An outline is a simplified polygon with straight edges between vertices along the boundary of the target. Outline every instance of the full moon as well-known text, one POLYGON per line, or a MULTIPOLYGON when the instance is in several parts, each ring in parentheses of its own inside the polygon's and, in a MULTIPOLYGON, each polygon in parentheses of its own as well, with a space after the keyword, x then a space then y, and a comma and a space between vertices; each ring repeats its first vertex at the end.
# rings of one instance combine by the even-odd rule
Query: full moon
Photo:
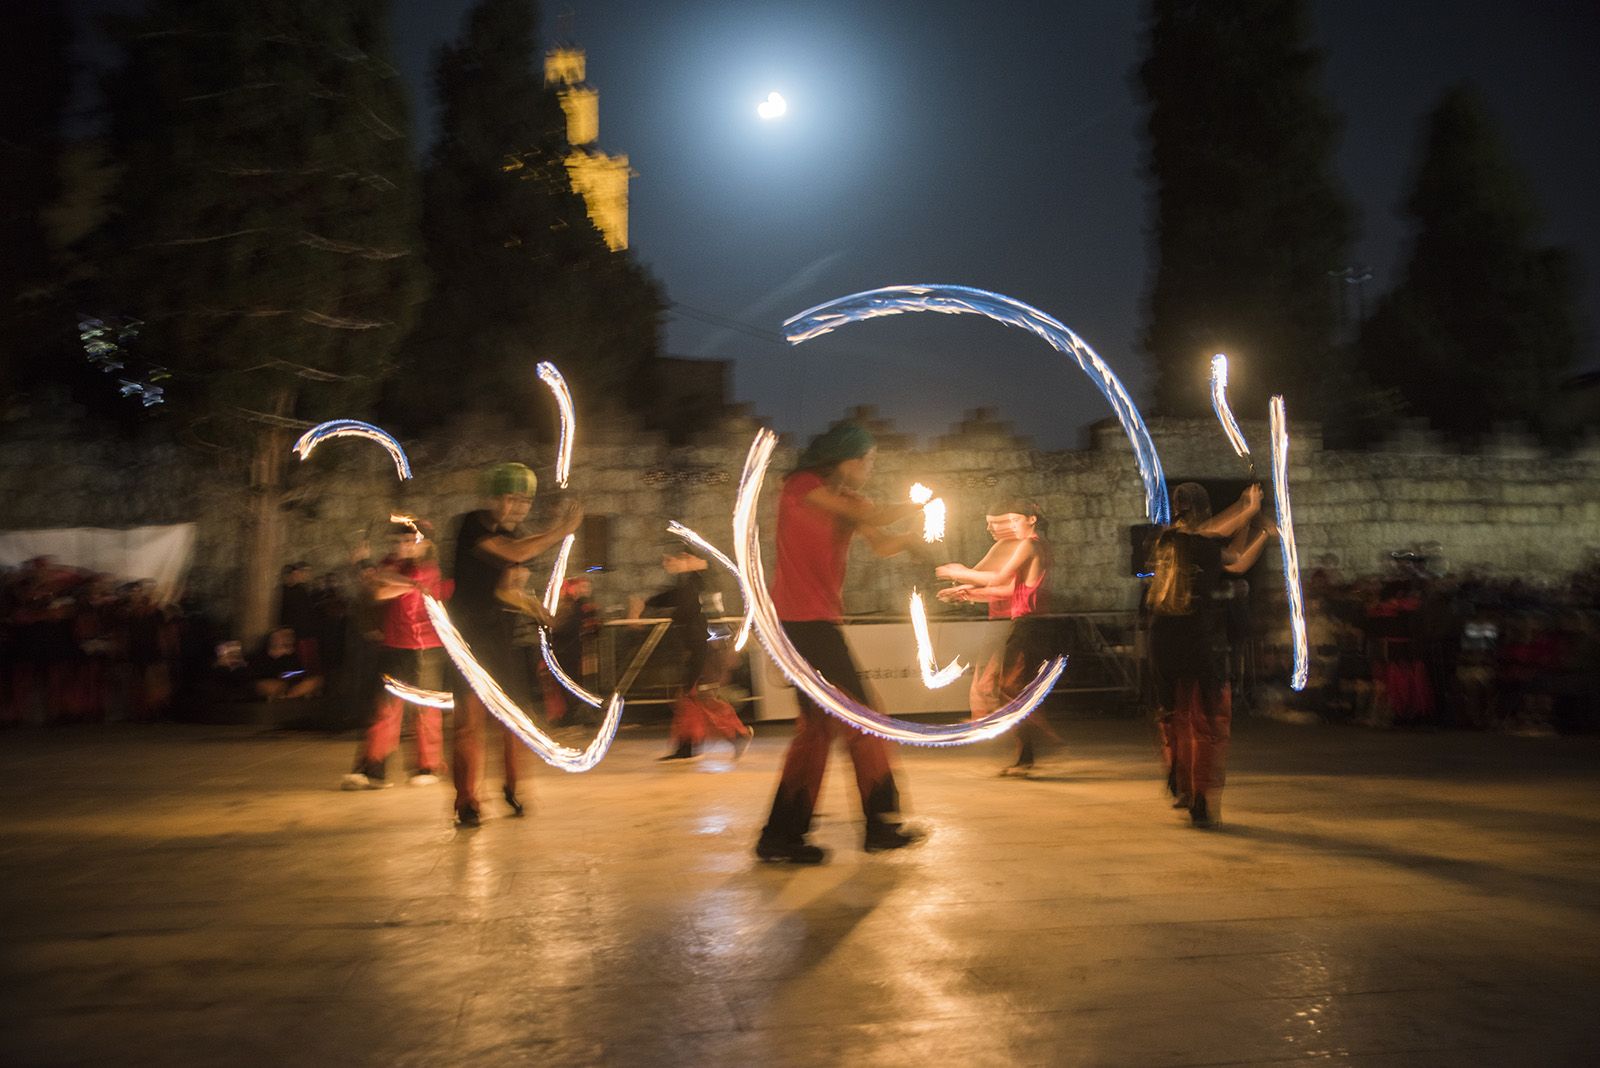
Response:
POLYGON ((775 91, 769 94, 765 101, 759 103, 757 109, 759 117, 763 120, 773 120, 781 117, 787 112, 787 104, 783 96, 775 91))

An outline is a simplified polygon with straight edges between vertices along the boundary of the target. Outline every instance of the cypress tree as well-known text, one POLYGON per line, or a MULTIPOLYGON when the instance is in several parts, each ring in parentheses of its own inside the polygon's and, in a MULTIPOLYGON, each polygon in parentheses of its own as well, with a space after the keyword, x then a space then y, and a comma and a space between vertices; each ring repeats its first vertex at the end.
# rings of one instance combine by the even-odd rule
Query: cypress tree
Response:
POLYGON ((1333 172, 1340 123, 1319 89, 1321 57, 1307 42, 1309 23, 1304 0, 1233 0, 1225 5, 1188 0, 1153 0, 1148 28, 1148 52, 1138 76, 1147 104, 1148 172, 1155 185, 1155 273, 1149 296, 1145 345, 1156 371, 1156 408, 1164 414, 1198 415, 1209 411, 1206 388, 1209 355, 1220 350, 1234 358, 1233 405, 1244 417, 1260 417, 1270 393, 1285 392, 1292 410, 1307 416, 1324 411, 1327 380, 1342 362, 1334 346, 1338 308, 1327 273, 1343 265, 1355 218, 1333 172))
POLYGON ((252 499, 240 554, 248 570, 241 599, 241 630, 252 637, 267 627, 283 539, 282 508, 290 443, 303 426, 334 415, 359 415, 372 400, 421 297, 415 194, 404 93, 386 57, 388 0, 275 0, 151 0, 142 12, 114 26, 127 60, 106 82, 113 153, 121 169, 106 223, 94 238, 108 313, 141 320, 140 349, 170 370, 162 410, 196 440, 247 456, 252 499))
POLYGON ((644 402, 664 305, 655 284, 627 252, 611 253, 573 188, 564 163, 570 148, 557 94, 544 84, 537 34, 538 8, 531 0, 483 0, 469 12, 460 41, 441 50, 434 69, 442 129, 424 168, 423 233, 435 287, 406 351, 406 374, 396 379, 385 407, 410 425, 426 424, 458 410, 496 411, 525 422, 542 413, 548 402, 533 370, 539 360, 552 360, 572 382, 578 403, 586 407, 618 400, 635 407, 644 402))
POLYGON ((0 389, 24 388, 60 369, 50 366, 63 355, 63 340, 71 341, 69 313, 61 307, 61 278, 45 215, 61 194, 62 121, 72 82, 70 17, 66 5, 55 0, 22 0, 6 7, 5 34, 0 39, 0 65, 17 87, 0 110, 0 246, 5 252, 0 257, 0 389))
POLYGON ((1415 231, 1400 283, 1381 302, 1361 334, 1361 354, 1370 375, 1397 388, 1407 405, 1450 436, 1469 438, 1489 431, 1495 422, 1520 421, 1539 431, 1551 430, 1550 407, 1559 379, 1575 362, 1583 333, 1577 308, 1577 264, 1570 250, 1539 245, 1540 216, 1525 177, 1518 169, 1480 94, 1469 85, 1450 88, 1426 119, 1419 160, 1404 211, 1415 231))

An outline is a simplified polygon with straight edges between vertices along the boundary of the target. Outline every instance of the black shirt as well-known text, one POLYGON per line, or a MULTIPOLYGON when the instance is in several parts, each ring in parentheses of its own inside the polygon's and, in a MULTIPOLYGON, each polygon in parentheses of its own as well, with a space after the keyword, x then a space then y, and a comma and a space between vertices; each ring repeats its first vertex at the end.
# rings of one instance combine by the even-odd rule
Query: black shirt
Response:
POLYGON ((482 542, 503 532, 494 527, 489 512, 478 510, 461 515, 457 521, 453 576, 455 585, 450 607, 453 616, 496 618, 502 613, 502 607, 496 596, 496 590, 504 571, 513 566, 510 562, 478 548, 482 542))

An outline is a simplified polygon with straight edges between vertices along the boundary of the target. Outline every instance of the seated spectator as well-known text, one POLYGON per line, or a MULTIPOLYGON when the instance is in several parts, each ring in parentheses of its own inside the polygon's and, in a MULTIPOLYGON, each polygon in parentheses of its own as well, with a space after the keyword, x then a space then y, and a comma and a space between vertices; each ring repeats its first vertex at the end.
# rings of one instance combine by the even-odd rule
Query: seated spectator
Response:
POLYGON ((218 643, 215 650, 216 655, 209 674, 209 694, 213 699, 223 701, 239 701, 249 699, 255 691, 253 669, 244 656, 241 643, 235 639, 218 643))
POLYGON ((263 648, 252 666, 256 694, 265 699, 291 699, 313 696, 321 691, 322 678, 307 671, 299 655, 294 631, 287 627, 280 627, 269 633, 263 648))

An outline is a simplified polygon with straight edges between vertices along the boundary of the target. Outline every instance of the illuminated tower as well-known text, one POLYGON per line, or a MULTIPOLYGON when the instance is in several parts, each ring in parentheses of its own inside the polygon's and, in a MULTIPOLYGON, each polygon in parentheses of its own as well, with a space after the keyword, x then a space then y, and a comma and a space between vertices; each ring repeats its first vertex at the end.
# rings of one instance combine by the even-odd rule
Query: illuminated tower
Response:
POLYGON ((545 62, 545 84, 555 89, 566 117, 568 137, 572 150, 565 161, 573 188, 584 198, 589 216, 614 252, 628 247, 628 183, 632 174, 627 156, 608 154, 595 147, 599 130, 597 90, 586 82, 586 52, 573 46, 555 46, 547 52, 545 62))

